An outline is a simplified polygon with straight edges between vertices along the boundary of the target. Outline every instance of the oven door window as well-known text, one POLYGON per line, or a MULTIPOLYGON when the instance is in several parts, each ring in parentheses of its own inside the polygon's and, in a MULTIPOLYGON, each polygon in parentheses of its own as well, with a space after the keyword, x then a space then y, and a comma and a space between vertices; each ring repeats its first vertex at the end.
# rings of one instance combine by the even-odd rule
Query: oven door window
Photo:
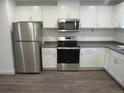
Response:
POLYGON ((72 50, 70 50, 62 49, 58 50, 57 54, 58 52, 58 59, 57 57, 58 63, 63 63, 70 64, 75 63, 79 63, 79 50, 77 50, 73 49, 75 50, 70 49, 72 50))

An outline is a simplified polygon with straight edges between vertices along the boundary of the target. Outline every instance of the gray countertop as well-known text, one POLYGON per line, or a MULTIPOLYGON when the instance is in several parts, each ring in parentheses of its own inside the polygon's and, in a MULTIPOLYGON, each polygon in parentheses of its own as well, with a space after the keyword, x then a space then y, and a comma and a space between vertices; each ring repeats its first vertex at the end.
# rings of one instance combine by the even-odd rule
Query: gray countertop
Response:
POLYGON ((43 46, 41 47, 44 48, 57 48, 57 42, 45 42, 43 46))
POLYGON ((86 48, 90 47, 88 48, 93 47, 99 47, 108 48, 113 50, 119 53, 124 54, 124 52, 119 50, 118 49, 118 45, 124 45, 124 44, 117 42, 113 41, 107 42, 109 41, 105 42, 107 41, 96 42, 98 41, 95 42, 90 41, 86 42, 78 42, 78 45, 82 48, 86 48))
MULTIPOLYGON (((82 48, 98 47, 102 47, 105 48, 103 47, 111 49, 119 53, 124 54, 124 52, 121 51, 117 49, 118 47, 118 45, 124 45, 124 44, 118 42, 112 41, 99 41, 101 42, 97 41, 79 41, 78 43, 78 47, 79 46, 82 48)), ((45 44, 41 47, 46 48, 57 48, 57 42, 45 42, 45 44)))

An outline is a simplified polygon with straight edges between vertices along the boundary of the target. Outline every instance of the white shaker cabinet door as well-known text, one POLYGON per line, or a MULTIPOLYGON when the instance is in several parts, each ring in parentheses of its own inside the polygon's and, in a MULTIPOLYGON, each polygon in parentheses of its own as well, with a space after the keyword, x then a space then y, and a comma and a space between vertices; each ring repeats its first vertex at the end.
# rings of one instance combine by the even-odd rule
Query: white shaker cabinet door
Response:
POLYGON ((57 6, 43 6, 43 17, 44 27, 55 28, 57 28, 57 24, 58 14, 56 13, 58 13, 57 9, 58 11, 57 6))
POLYGON ((80 13, 81 27, 84 28, 96 28, 97 26, 97 8, 99 7, 95 6, 81 6, 80 9, 80 13))
POLYGON ((80 66, 81 68, 86 67, 96 67, 97 55, 97 48, 81 48, 80 57, 80 66))
POLYGON ((97 58, 97 62, 96 66, 99 67, 104 67, 105 54, 105 48, 98 48, 97 58))
POLYGON ((110 55, 110 60, 108 66, 108 72, 114 77, 116 77, 117 71, 117 66, 116 63, 117 65, 117 61, 116 57, 115 57, 112 55, 110 55))
POLYGON ((55 69, 57 68, 57 50, 53 48, 42 48, 42 65, 44 70, 55 69))
POLYGON ((98 28, 113 28, 114 26, 114 6, 98 6, 98 23, 97 21, 98 25, 98 28))
POLYGON ((59 18, 79 18, 80 2, 80 0, 58 0, 58 14, 59 18))
POLYGON ((50 53, 43 53, 42 57, 43 61, 43 68, 56 68, 57 66, 57 60, 56 62, 57 57, 56 54, 50 53))
POLYGON ((110 59, 110 52, 112 52, 108 49, 106 49, 105 52, 105 58, 104 67, 108 72, 108 66, 110 59))

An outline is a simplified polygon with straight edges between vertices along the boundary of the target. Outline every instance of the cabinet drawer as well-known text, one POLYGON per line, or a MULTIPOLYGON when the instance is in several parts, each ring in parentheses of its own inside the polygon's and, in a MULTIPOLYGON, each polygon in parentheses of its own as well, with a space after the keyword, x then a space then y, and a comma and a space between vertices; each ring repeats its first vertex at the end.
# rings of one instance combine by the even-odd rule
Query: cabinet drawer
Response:
POLYGON ((98 49, 99 48, 81 48, 81 51, 82 55, 97 55, 98 49))
POLYGON ((48 52, 47 53, 55 52, 56 54, 57 50, 56 48, 42 48, 42 52, 46 52, 44 53, 48 52))

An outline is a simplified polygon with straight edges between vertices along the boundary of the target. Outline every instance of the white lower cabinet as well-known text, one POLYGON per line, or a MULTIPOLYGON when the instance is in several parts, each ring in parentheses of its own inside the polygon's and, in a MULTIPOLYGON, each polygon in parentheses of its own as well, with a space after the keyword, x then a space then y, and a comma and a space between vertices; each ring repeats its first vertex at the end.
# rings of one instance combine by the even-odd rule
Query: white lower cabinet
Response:
POLYGON ((87 68, 97 68, 105 66, 104 65, 104 57, 105 49, 103 48, 81 48, 80 55, 80 69, 87 68))
POLYGON ((57 68, 57 49, 55 48, 42 48, 42 65, 44 70, 56 70, 57 68))
POLYGON ((97 56, 96 67, 104 67, 104 63, 105 55, 105 48, 98 48, 97 56))
POLYGON ((115 78, 124 88, 124 60, 123 60, 119 58, 118 59, 119 55, 122 56, 121 54, 117 53, 116 54, 116 55, 111 52, 108 64, 107 69, 107 70, 113 78, 115 78))
POLYGON ((123 86, 124 86, 124 61, 123 61, 119 59, 117 61, 117 79, 119 83, 123 86))
POLYGON ((97 48, 81 48, 80 55, 80 68, 87 67, 95 67, 96 65, 97 52, 97 48))
POLYGON ((104 66, 105 70, 108 70, 108 66, 110 57, 110 52, 112 51, 106 48, 105 51, 105 57, 104 66))
POLYGON ((110 55, 110 59, 108 65, 108 71, 111 75, 115 77, 117 73, 116 70, 117 72, 117 66, 116 68, 117 60, 114 56, 110 55))

